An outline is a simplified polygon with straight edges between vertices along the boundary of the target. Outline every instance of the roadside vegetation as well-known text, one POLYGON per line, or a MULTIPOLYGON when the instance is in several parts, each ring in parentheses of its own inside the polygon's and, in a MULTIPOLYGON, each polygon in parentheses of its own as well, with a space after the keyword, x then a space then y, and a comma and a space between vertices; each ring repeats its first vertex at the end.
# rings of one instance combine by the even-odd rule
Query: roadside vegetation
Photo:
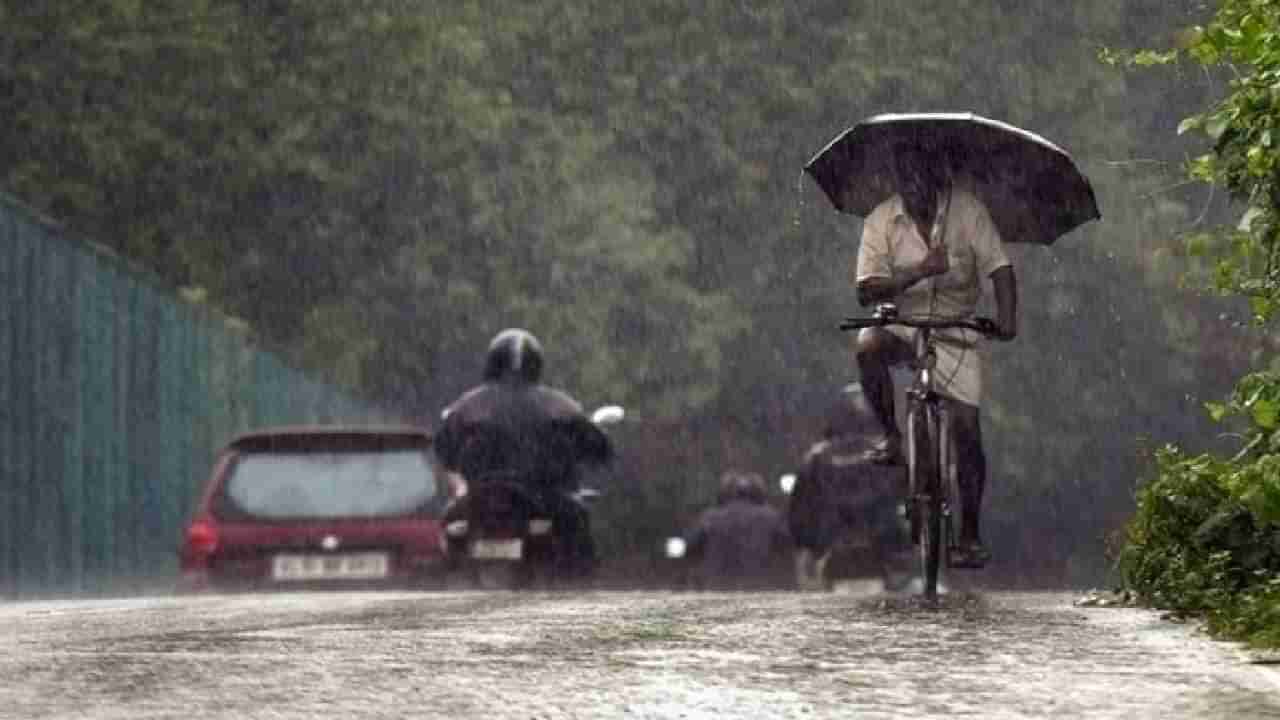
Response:
MULTIPOLYGON (((1234 443, 1230 452, 1193 453, 1171 444, 1156 452, 1155 476, 1139 489, 1136 515, 1127 527, 1119 564, 1126 584, 1142 602, 1184 615, 1206 618, 1209 631, 1222 638, 1243 640, 1257 646, 1280 648, 1280 376, 1272 354, 1259 357, 1261 369, 1243 376, 1225 402, 1206 402, 1206 411, 1234 443)), ((1202 113, 1184 120, 1178 131, 1200 130, 1208 135, 1212 149, 1189 162, 1188 176, 1226 189, 1243 210, 1243 220, 1230 227, 1186 237, 1188 252, 1205 260, 1202 280, 1216 292, 1246 297, 1256 326, 1269 327, 1280 308, 1280 0, 1225 0, 1210 25, 1189 30, 1181 47, 1168 52, 1142 52, 1121 60, 1138 64, 1174 64, 1189 60, 1212 71, 1226 67, 1230 78, 1227 94, 1202 113)))

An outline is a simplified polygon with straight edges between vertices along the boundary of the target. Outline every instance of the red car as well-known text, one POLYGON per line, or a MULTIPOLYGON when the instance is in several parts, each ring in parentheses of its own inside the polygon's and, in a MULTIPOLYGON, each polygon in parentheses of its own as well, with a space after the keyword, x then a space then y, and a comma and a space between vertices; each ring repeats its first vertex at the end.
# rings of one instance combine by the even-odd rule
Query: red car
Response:
POLYGON ((180 548, 181 590, 228 589, 433 585, 443 579, 445 545, 440 517, 452 491, 444 473, 435 460, 428 431, 410 427, 282 427, 240 435, 220 452, 180 548))

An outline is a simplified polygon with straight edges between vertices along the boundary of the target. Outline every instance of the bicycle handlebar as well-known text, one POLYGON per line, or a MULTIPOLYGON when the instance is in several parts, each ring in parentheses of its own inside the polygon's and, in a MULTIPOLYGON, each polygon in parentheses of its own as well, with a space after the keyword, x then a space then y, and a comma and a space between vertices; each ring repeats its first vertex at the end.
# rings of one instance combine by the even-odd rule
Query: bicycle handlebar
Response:
POLYGON ((959 329, 968 329, 987 336, 994 336, 999 332, 996 323, 991 318, 979 317, 971 319, 957 318, 941 318, 934 316, 870 316, 866 317, 848 317, 839 324, 840 330, 845 331, 873 327, 898 326, 916 328, 926 328, 934 330, 959 329))

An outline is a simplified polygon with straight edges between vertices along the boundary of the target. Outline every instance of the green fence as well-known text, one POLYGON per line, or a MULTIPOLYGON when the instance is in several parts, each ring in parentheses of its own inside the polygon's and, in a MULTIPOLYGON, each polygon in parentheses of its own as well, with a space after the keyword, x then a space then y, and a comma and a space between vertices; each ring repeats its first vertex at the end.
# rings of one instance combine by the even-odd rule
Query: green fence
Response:
POLYGON ((388 417, 360 400, 306 376, 251 343, 220 315, 187 302, 119 259, 64 232, 10 198, 0 197, 0 598, 69 592, 105 593, 164 586, 176 573, 175 547, 197 491, 219 446, 237 432, 267 424, 382 421, 388 417))

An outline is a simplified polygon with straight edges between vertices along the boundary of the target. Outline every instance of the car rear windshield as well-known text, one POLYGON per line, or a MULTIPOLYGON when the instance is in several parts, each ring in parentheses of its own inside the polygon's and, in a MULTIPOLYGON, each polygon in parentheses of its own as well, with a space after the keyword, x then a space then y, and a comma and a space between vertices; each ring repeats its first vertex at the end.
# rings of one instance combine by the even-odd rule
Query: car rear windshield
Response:
POLYGON ((323 451, 309 450, 243 453, 237 459, 224 488, 224 499, 239 513, 265 518, 372 517, 403 515, 427 508, 437 496, 437 484, 434 470, 426 451, 419 448, 402 449, 323 451))

